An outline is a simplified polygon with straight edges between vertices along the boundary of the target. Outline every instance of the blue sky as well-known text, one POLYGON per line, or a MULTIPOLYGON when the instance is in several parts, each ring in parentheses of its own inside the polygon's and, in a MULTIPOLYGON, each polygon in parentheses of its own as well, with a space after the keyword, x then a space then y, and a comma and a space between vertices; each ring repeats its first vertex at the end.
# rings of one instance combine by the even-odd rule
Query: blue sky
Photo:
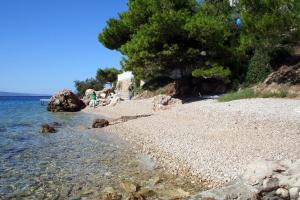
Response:
POLYGON ((97 37, 99 32, 105 27, 107 19, 117 16, 117 13, 127 10, 127 0, 0 0, 0 91, 52 94, 54 92, 63 88, 68 88, 74 90, 73 80, 83 80, 87 78, 94 77, 97 69, 105 67, 119 67, 119 63, 121 59, 121 53, 107 49, 99 43, 97 37))

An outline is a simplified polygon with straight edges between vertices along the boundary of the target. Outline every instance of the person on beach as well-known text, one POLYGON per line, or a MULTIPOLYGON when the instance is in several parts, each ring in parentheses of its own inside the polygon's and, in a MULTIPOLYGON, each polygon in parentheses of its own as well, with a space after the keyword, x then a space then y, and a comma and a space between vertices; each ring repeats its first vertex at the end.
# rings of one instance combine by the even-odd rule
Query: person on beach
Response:
POLYGON ((97 101, 97 97, 95 91, 91 94, 91 99, 93 108, 95 108, 97 101))

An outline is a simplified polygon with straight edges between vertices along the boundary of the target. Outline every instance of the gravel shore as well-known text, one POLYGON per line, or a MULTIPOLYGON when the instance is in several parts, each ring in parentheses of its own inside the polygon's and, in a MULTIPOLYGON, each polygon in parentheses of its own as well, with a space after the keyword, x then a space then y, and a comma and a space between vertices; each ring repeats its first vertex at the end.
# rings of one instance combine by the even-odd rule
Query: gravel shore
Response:
POLYGON ((140 147, 145 152, 149 154, 162 165, 172 172, 182 174, 189 174, 198 177, 203 180, 209 180, 213 181, 217 184, 222 184, 235 179, 245 170, 246 165, 254 160, 259 159, 281 160, 282 159, 300 159, 300 100, 282 99, 258 99, 240 100, 224 103, 220 103, 215 100, 205 100, 179 105, 168 110, 153 112, 152 107, 152 99, 146 100, 137 100, 121 102, 114 107, 103 107, 95 109, 87 108, 83 112, 98 114, 107 118, 115 118, 124 115, 148 114, 155 113, 151 116, 146 118, 142 118, 111 126, 105 128, 104 131, 117 134, 123 138, 140 147))

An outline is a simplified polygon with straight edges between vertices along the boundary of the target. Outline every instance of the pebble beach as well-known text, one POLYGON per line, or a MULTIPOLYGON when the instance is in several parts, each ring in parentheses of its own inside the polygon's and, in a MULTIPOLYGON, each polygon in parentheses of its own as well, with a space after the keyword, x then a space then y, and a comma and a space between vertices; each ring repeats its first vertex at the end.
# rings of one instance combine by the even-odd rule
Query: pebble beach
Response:
POLYGON ((149 117, 136 119, 127 122, 109 126, 101 130, 111 134, 115 134, 128 141, 133 145, 138 146, 141 151, 150 155, 156 163, 172 173, 182 175, 191 175, 195 180, 207 182, 209 187, 219 186, 234 180, 242 174, 249 163, 259 159, 273 160, 292 159, 300 159, 300 101, 291 99, 250 99, 221 103, 216 100, 202 100, 175 106, 169 109, 153 112, 152 98, 142 100, 122 101, 115 106, 109 106, 94 108, 87 108, 82 112, 95 114, 108 119, 113 119, 122 116, 153 114, 149 117))

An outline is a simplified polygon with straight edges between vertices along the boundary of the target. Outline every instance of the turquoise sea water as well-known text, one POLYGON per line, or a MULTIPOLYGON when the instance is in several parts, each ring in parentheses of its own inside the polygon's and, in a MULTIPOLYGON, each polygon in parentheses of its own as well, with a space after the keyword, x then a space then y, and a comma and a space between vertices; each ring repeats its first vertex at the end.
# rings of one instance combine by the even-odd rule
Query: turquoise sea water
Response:
POLYGON ((147 180, 157 176, 164 177, 163 186, 159 185, 157 190, 167 191, 164 187, 168 188, 179 187, 191 192, 199 191, 199 186, 192 186, 188 179, 175 177, 167 174, 162 170, 153 168, 153 163, 146 157, 133 151, 131 145, 121 140, 115 136, 104 133, 99 130, 87 129, 91 124, 95 116, 85 114, 80 112, 76 113, 51 113, 46 111, 46 106, 41 106, 39 99, 44 97, 0 97, 0 199, 101 199, 101 191, 108 186, 112 187, 121 193, 123 192, 119 185, 124 181, 131 181, 139 183, 140 185, 147 184, 147 180), (62 124, 57 133, 49 134, 42 134, 40 130, 42 123, 58 122, 62 124))

